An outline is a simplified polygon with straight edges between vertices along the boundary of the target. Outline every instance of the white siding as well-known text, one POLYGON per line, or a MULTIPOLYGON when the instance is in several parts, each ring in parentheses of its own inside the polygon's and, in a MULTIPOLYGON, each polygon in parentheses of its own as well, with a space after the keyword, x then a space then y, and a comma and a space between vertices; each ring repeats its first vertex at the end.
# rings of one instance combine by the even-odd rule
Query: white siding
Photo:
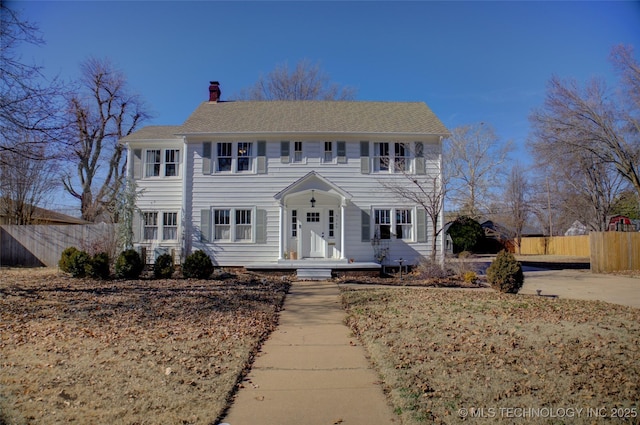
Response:
MULTIPOLYGON (((260 137, 249 141, 267 140, 267 174, 220 174, 202 175, 202 142, 198 140, 189 141, 185 157, 193 174, 187 173, 189 179, 186 183, 186 208, 191 217, 192 228, 187 228, 187 249, 204 249, 210 254, 216 264, 241 266, 254 263, 275 262, 279 257, 280 206, 273 196, 313 170, 353 196, 345 211, 345 257, 360 261, 373 261, 374 252, 370 242, 361 242, 361 210, 370 210, 375 206, 395 206, 416 207, 385 192, 379 181, 393 179, 407 182, 406 177, 398 174, 362 174, 360 163, 360 141, 370 137, 346 139, 347 162, 343 164, 324 163, 324 140, 336 141, 345 139, 340 136, 312 141, 294 137, 271 139, 260 137), (201 210, 213 207, 228 208, 246 207, 251 208, 255 207, 267 211, 267 243, 230 242, 200 243, 199 228, 201 210), (290 157, 293 158, 293 140, 303 140, 305 160, 301 163, 282 163, 280 156, 280 143, 283 139, 291 141, 290 157)), ((417 262, 420 256, 429 255, 432 231, 427 229, 428 243, 421 243, 391 240, 388 264, 401 257, 411 263, 417 262)), ((438 173, 441 145, 437 137, 420 139, 424 142, 427 159, 427 175, 438 173)), ((152 199, 163 204, 169 205, 171 195, 151 189, 145 196, 145 202, 152 199)), ((216 139, 201 139, 213 142, 214 152, 216 139)), ((392 138, 379 140, 394 142, 392 138)))
MULTIPOLYGON (((139 237, 136 241, 136 246, 143 246, 147 248, 149 258, 153 259, 153 252, 156 248, 160 249, 175 250, 176 254, 182 256, 182 238, 185 219, 183 209, 183 183, 186 168, 184 158, 183 146, 180 140, 173 140, 169 141, 159 141, 154 144, 146 143, 134 144, 129 146, 129 162, 133 167, 133 151, 138 149, 142 150, 141 178, 135 179, 136 187, 139 193, 136 205, 139 212, 156 212, 160 215, 165 212, 178 212, 178 236, 176 240, 162 240, 161 229, 159 229, 159 239, 154 241, 143 240, 139 237), (180 149, 179 171, 177 176, 166 177, 162 176, 145 177, 144 169, 145 153, 146 149, 180 149)), ((139 215, 134 224, 134 235, 142 235, 142 223, 139 215)), ((129 176, 133 175, 133 170, 129 167, 129 176)))

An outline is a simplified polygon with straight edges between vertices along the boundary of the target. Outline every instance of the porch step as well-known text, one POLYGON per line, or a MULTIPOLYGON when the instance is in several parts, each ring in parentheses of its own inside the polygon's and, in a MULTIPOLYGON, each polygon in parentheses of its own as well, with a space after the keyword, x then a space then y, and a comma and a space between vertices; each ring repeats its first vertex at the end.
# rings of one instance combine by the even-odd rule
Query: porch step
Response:
POLYGON ((331 274, 332 268, 297 268, 297 279, 302 280, 326 280, 331 278, 331 274))

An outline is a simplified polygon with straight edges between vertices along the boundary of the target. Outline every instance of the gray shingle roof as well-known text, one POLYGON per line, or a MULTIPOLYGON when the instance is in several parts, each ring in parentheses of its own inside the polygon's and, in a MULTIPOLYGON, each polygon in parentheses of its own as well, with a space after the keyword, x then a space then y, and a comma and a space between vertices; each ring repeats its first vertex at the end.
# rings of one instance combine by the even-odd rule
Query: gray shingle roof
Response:
POLYGON ((181 135, 214 133, 221 134, 262 133, 302 133, 421 134, 448 135, 449 131, 425 103, 417 102, 322 101, 237 101, 235 102, 203 102, 181 126, 147 126, 122 139, 121 142, 166 139, 171 139, 181 135))
POLYGON ((127 136, 120 140, 123 142, 136 141, 145 140, 158 140, 171 139, 176 138, 176 134, 180 133, 182 126, 148 126, 142 128, 127 136))
POLYGON ((180 134, 218 133, 395 133, 448 135, 448 130, 424 102, 376 102, 354 101, 237 101, 235 102, 203 102, 184 123, 180 134))

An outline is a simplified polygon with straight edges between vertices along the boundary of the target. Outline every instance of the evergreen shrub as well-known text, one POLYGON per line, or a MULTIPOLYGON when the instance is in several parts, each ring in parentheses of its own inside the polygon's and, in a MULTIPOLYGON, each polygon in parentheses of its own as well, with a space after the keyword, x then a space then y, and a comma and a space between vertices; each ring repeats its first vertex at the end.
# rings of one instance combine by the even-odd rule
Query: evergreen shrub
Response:
POLYGON ((140 256, 136 250, 132 249, 129 249, 122 252, 118 257, 115 266, 116 277, 128 279, 137 279, 142 272, 144 265, 140 256))
POLYGON ((86 275, 92 278, 97 279, 108 279, 110 274, 110 262, 109 256, 106 252, 102 252, 94 255, 90 260, 85 266, 86 275))
POLYGON ((64 249, 61 255, 61 257, 58 263, 60 270, 66 273, 71 273, 71 259, 75 253, 79 251, 76 247, 69 247, 64 249))
POLYGON ((489 267, 486 272, 487 280, 492 288, 503 293, 516 293, 522 288, 524 281, 524 276, 521 264, 518 262, 513 254, 504 250, 497 254, 496 258, 489 267))
POLYGON ((170 278, 174 271, 174 264, 173 257, 169 254, 162 254, 156 259, 154 265, 153 269, 155 278, 170 278))
POLYGON ((76 250, 69 258, 68 272, 74 277, 79 278, 85 277, 87 273, 86 274, 87 267, 91 260, 90 255, 84 251, 76 250))
POLYGON ((182 271, 185 278, 194 278, 205 279, 209 278, 213 271, 214 267, 209 256, 204 252, 199 250, 192 253, 186 258, 182 268, 182 271))

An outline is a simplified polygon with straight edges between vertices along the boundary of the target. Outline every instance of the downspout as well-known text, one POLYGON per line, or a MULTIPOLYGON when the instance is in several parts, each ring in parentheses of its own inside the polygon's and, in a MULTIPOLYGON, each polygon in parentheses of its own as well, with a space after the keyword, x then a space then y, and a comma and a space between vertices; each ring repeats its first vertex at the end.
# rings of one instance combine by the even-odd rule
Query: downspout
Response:
POLYGON ((186 235, 191 235, 192 224, 191 219, 191 213, 188 209, 187 200, 188 179, 189 179, 188 173, 189 167, 187 167, 187 149, 188 147, 185 135, 183 136, 182 163, 182 203, 181 207, 182 211, 182 216, 179 239, 181 245, 180 262, 182 263, 187 254, 188 250, 190 250, 190 244, 187 243, 186 235))
MULTIPOLYGON (((443 176, 444 172, 443 167, 443 141, 444 137, 440 135, 439 140, 440 148, 441 148, 439 160, 439 176, 440 184, 439 189, 442 193, 443 197, 442 196, 441 210, 439 213, 439 221, 438 225, 441 230, 438 235, 440 239, 439 244, 440 249, 439 262, 444 267, 445 257, 445 244, 446 236, 443 227, 444 227, 445 201, 446 197, 444 192, 446 189, 443 185, 443 176)), ((436 241, 432 242, 436 244, 436 241)))

